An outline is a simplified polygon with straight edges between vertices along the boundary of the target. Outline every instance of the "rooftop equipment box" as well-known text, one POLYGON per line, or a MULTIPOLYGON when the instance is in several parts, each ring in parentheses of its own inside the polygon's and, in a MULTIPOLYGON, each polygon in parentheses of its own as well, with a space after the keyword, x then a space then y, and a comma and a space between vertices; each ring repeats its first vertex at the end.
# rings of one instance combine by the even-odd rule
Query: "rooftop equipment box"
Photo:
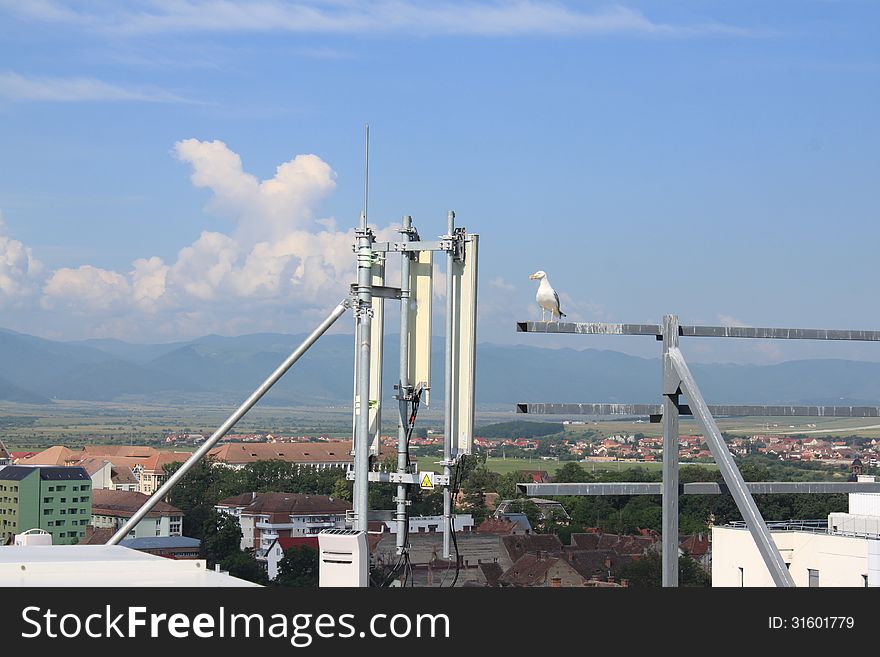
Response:
POLYGON ((365 532, 346 529, 325 529, 318 535, 320 552, 319 569, 319 587, 368 587, 368 574, 369 552, 365 532))

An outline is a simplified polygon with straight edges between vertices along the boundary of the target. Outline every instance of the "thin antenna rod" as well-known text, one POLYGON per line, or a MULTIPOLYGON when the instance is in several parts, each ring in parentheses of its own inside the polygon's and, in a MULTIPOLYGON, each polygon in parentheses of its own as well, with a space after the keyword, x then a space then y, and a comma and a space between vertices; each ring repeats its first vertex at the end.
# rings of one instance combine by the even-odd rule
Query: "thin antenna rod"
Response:
POLYGON ((365 124, 365 150, 364 173, 364 199, 362 219, 362 229, 366 229, 367 225, 368 209, 369 168, 369 124, 365 124))

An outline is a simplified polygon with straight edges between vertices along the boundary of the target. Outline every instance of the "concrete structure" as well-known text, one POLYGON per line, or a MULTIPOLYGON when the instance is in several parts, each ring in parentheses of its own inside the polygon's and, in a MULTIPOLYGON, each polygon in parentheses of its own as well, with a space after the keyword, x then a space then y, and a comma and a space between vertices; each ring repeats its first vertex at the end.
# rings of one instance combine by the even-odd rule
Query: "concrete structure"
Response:
POLYGON ((13 536, 31 529, 42 529, 52 534, 53 542, 57 544, 77 543, 85 534, 91 508, 91 481, 86 471, 78 467, 60 467, 52 466, 40 467, 6 466, 0 471, 0 544, 5 543, 13 536))
MULTIPOLYGON (((810 523, 806 521, 770 524, 771 534, 797 586, 880 587, 880 493, 850 493, 849 498, 849 513, 830 513, 827 522, 810 523)), ((712 586, 773 586, 767 570, 747 532, 739 526, 713 527, 712 536, 712 586)), ((874 482, 873 476, 858 475, 858 482, 874 482)))
MULTIPOLYGON (((139 492, 98 489, 93 492, 90 524, 97 529, 109 528, 117 531, 147 501, 147 496, 139 492)), ((129 538, 148 538, 178 536, 182 534, 183 511, 165 502, 158 502, 154 507, 129 534, 129 538)))
POLYGON ((169 559, 120 546, 109 545, 15 546, 0 547, 0 587, 30 586, 99 587, 252 587, 256 584, 208 569, 205 560, 181 560, 169 559))
POLYGON ((267 493, 247 493, 220 501, 215 507, 219 512, 237 516, 242 532, 241 549, 254 549, 258 560, 266 561, 269 548, 277 538, 315 535, 324 529, 344 529, 346 514, 352 510, 352 503, 327 496, 271 492, 267 493))
MULTIPOLYGON (((783 558, 796 585, 800 587, 851 587, 880 586, 880 541, 869 539, 815 532, 795 531, 775 531, 771 529, 771 535, 783 558)), ((738 587, 775 586, 773 581, 746 527, 713 527, 712 536, 712 587, 738 587)))
MULTIPOLYGON (((442 532, 443 528, 443 515, 435 516, 411 516, 408 520, 408 533, 411 534, 442 532)), ((469 532, 474 531, 475 526, 472 514, 456 514, 453 519, 454 527, 456 532, 469 532)), ((389 520, 385 521, 386 531, 396 535, 397 527, 397 522, 389 520)))

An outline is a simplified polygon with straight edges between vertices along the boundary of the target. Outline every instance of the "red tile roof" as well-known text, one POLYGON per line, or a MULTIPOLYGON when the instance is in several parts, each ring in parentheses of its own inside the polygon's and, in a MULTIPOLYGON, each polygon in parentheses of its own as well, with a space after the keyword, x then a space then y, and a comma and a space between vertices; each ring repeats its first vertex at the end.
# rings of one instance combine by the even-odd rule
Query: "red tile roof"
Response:
MULTIPOLYGON (((92 494, 92 513, 96 515, 122 517, 131 517, 144 503, 149 497, 141 492, 103 489, 93 489, 92 494)), ((180 509, 160 500, 147 515, 147 517, 178 516, 184 515, 180 509)))

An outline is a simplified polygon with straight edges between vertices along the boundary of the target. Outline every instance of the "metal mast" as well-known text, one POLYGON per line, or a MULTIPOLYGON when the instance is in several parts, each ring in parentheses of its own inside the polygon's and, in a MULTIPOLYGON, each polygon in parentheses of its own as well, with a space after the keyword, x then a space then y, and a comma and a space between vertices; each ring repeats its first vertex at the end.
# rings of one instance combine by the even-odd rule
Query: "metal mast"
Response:
MULTIPOLYGON (((409 380, 409 335, 410 271, 411 253, 405 251, 401 253, 400 294, 400 333, 398 399, 399 413, 397 456, 397 474, 404 475, 408 467, 408 448, 409 402, 412 398, 412 384, 409 380)), ((399 556, 407 550, 406 541, 408 532, 407 503, 407 487, 403 482, 397 485, 396 508, 396 551, 399 556)), ((402 242, 409 242, 412 234, 412 217, 408 215, 403 217, 400 231, 402 242)))
MULTIPOLYGON (((443 457, 443 473, 447 483, 451 476, 453 430, 454 426, 454 401, 455 397, 454 382, 453 334, 455 325, 454 310, 454 296, 455 290, 453 269, 455 257, 455 248, 447 250, 446 277, 446 322, 445 345, 445 411, 443 457)), ((452 504, 450 487, 448 483, 443 487, 443 556, 446 560, 451 557, 451 518, 452 504)), ((448 225, 446 238, 451 240, 455 240, 455 213, 449 210, 447 218, 448 225)))
POLYGON ((355 312, 359 341, 356 356, 358 360, 356 405, 357 415, 354 450, 355 482, 354 507, 355 530, 367 531, 369 454, 370 448, 369 408, 370 396, 370 368, 372 305, 372 297, 373 235, 367 224, 369 136, 369 127, 366 125, 364 209, 360 217, 360 225, 356 233, 357 255, 357 280, 355 306, 355 312))

